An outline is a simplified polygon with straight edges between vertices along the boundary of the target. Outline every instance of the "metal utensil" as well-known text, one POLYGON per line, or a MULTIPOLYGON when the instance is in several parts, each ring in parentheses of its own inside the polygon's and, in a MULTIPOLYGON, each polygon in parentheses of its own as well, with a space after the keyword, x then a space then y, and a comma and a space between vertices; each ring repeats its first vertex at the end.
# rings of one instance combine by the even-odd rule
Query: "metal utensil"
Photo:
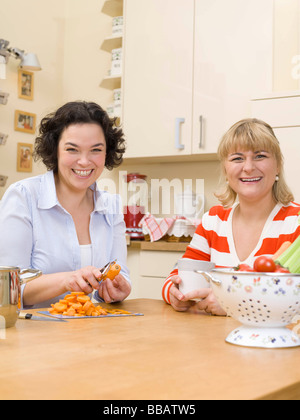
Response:
POLYGON ((98 278, 99 281, 102 281, 111 268, 116 262, 118 260, 113 260, 115 261, 109 262, 100 270, 101 272, 101 277, 98 278))
POLYGON ((20 312, 18 317, 20 318, 18 319, 25 319, 41 321, 54 321, 63 322, 67 322, 67 321, 63 319, 53 318, 48 317, 36 316, 30 313, 22 312, 20 312))
POLYGON ((18 312, 19 302, 20 296, 21 284, 28 282, 41 275, 43 273, 39 270, 29 269, 20 269, 19 267, 7 266, 0 266, 0 319, 4 319, 5 323, 5 328, 9 328, 15 325, 18 318, 18 312), (30 276, 27 275, 29 272, 30 276))

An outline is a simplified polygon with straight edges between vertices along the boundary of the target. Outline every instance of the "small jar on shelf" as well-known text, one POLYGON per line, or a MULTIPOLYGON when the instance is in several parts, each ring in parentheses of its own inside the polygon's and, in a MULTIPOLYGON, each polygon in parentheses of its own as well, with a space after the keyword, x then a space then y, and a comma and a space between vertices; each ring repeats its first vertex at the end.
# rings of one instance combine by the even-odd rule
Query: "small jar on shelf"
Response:
POLYGON ((122 74, 122 48, 117 48, 112 50, 112 55, 111 70, 110 75, 113 76, 121 76, 122 74))
POLYGON ((113 17, 112 22, 112 35, 115 36, 122 36, 123 34, 123 16, 116 16, 118 17, 113 17))
POLYGON ((115 89, 114 88, 113 93, 114 102, 107 107, 107 112, 108 114, 111 118, 116 117, 121 118, 122 111, 121 104, 121 89, 115 89))

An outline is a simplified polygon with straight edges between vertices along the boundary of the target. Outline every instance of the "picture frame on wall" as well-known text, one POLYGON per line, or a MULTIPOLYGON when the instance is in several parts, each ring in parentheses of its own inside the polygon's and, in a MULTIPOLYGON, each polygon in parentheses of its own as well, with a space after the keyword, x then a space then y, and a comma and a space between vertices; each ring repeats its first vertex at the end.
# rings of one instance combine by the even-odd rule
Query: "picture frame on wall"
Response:
POLYGON ((23 111, 17 110, 15 111, 15 115, 14 130, 33 134, 35 133, 36 125, 36 114, 30 113, 23 111))
POLYGON ((17 143, 17 171, 20 172, 32 172, 32 163, 33 157, 32 159, 33 149, 33 145, 28 143, 17 143))
POLYGON ((24 99, 29 100, 33 100, 34 92, 34 73, 32 72, 19 69, 18 72, 18 97, 24 99))

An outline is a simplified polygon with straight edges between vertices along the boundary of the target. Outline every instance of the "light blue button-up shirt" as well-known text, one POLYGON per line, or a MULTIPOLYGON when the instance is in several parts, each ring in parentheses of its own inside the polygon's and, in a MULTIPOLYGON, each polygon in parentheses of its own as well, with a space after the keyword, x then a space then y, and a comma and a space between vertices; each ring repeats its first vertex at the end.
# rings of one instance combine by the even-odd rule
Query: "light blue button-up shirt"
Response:
MULTIPOLYGON (((49 170, 46 174, 25 179, 11 185, 5 193, 0 203, 0 265, 39 269, 45 274, 77 270, 81 268, 81 252, 74 223, 72 217, 60 204, 57 198, 53 172, 49 170)), ((101 268, 108 262, 117 259, 122 268, 121 273, 130 283, 129 272, 126 264, 127 256, 127 249, 125 237, 125 225, 119 196, 110 194, 104 191, 100 191, 96 183, 91 187, 94 191, 94 210, 91 214, 90 221, 90 234, 92 246, 92 265, 101 268)), ((57 296, 55 299, 33 306, 36 307, 45 307, 58 300, 57 296)))

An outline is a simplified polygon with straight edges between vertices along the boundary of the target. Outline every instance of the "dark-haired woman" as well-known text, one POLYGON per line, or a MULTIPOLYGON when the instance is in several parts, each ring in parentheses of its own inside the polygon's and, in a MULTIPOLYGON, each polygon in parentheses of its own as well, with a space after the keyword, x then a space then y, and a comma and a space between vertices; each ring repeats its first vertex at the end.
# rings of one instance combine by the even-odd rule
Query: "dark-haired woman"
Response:
POLYGON ((22 286, 22 307, 46 307, 70 291, 82 291, 88 294, 95 290, 94 297, 101 301, 110 302, 123 300, 129 295, 131 288, 128 270, 126 266, 126 253, 125 226, 118 196, 99 190, 96 182, 105 168, 111 169, 121 163, 125 148, 122 130, 116 127, 103 109, 97 104, 77 101, 67 103, 41 121, 39 135, 36 140, 34 155, 36 159, 41 159, 48 169, 45 174, 17 182, 9 187, 3 197, 0 207, 0 265, 11 265, 23 268, 29 267, 39 269, 43 272, 42 276, 22 286), (122 268, 121 272, 113 281, 107 280, 99 284, 100 268, 113 259, 117 259, 122 268))

